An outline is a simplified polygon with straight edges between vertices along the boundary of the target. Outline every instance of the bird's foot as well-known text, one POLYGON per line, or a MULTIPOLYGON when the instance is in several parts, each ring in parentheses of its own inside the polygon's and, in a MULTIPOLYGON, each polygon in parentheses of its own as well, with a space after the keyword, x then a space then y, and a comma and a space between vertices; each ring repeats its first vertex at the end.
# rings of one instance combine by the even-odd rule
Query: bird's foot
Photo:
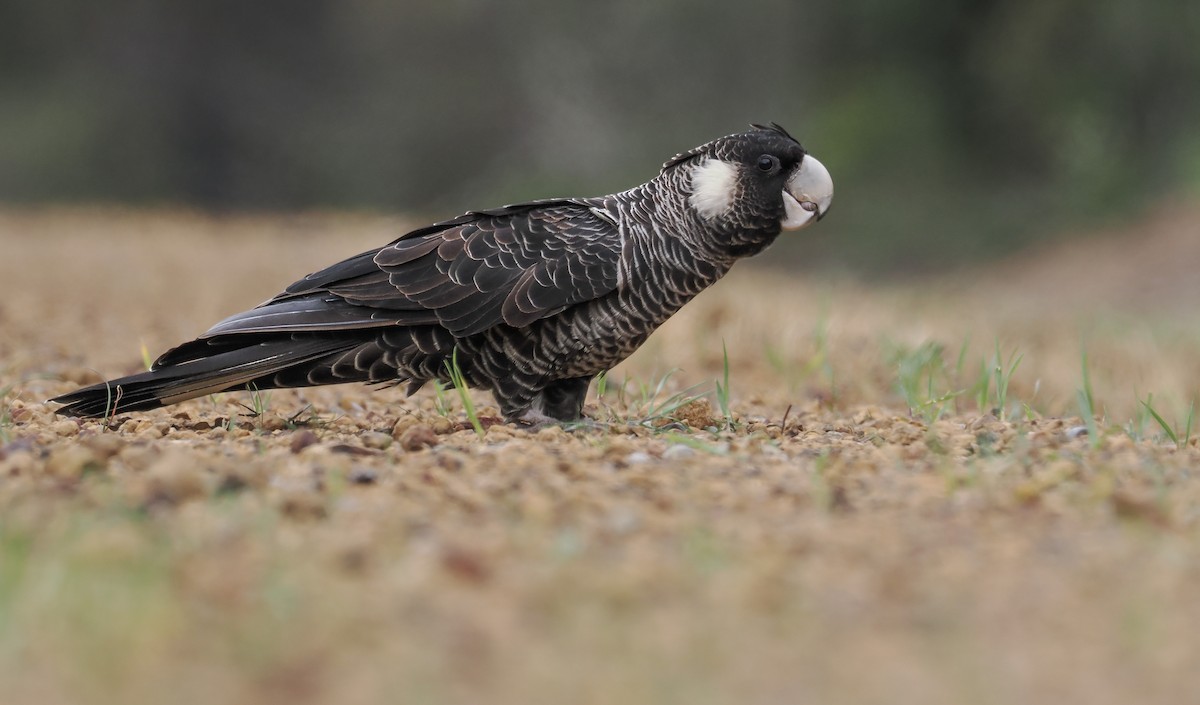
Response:
POLYGON ((537 431, 552 426, 556 426, 561 423, 559 420, 531 408, 527 410, 517 417, 513 418, 513 423, 530 431, 537 431))
POLYGON ((610 425, 590 418, 586 416, 581 416, 580 418, 570 421, 562 422, 562 426, 565 430, 573 432, 576 431, 608 431, 610 425))
POLYGON ((607 429, 607 425, 595 421, 585 416, 572 420, 563 420, 552 417, 533 409, 529 409, 513 419, 515 424, 531 432, 535 432, 545 428, 557 426, 567 431, 591 431, 607 429))

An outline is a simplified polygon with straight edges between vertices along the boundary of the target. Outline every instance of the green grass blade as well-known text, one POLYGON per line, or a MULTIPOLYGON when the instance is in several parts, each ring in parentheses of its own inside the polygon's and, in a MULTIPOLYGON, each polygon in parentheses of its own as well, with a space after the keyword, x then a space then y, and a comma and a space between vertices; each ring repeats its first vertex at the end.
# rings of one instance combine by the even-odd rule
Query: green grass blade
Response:
POLYGON ((453 349, 451 360, 446 362, 447 373, 460 398, 465 414, 478 437, 483 438, 486 432, 479 419, 469 392, 468 385, 457 358, 458 346, 453 349))
MULTIPOLYGON (((1141 401, 1141 403, 1160 427, 1168 438, 1177 446, 1179 446, 1179 439, 1175 431, 1148 401, 1141 401)), ((1189 427, 1190 425, 1190 413, 1189 415, 1189 427)))
POLYGON ((730 369, 729 358, 726 344, 722 340, 723 356, 723 381, 716 381, 716 396, 724 421, 725 430, 730 430, 734 428, 734 423, 733 416, 730 404, 730 369))
POLYGON ((1098 424, 1096 422, 1095 403, 1088 365, 1088 358, 1086 348, 1084 348, 1081 355, 1082 371, 1082 388, 1077 391, 1077 400, 1088 431, 1089 439, 1089 445, 1094 449, 1099 447, 1100 443, 1098 424))

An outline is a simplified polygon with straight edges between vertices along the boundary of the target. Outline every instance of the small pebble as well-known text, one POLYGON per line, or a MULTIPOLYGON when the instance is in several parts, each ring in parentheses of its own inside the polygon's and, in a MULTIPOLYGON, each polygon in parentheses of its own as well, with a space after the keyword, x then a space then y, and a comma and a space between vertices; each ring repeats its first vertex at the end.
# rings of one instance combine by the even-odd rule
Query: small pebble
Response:
POLYGON ((7 477, 13 477, 31 474, 35 468, 35 459, 32 453, 24 450, 8 453, 2 458, 0 458, 0 478, 7 477))
POLYGON ((147 470, 146 501, 151 502, 165 502, 169 504, 179 504, 186 501, 203 497, 208 494, 213 479, 201 465, 202 460, 191 453, 180 450, 173 450, 163 454, 154 461, 147 470))
POLYGON ((386 433, 376 431, 372 431, 363 434, 359 437, 364 447, 381 450, 388 448, 392 444, 393 440, 392 436, 386 433))
POLYGON ((84 445, 93 451, 100 459, 107 459, 119 453, 125 445, 125 441, 118 435, 109 433, 101 433, 88 436, 80 439, 84 445))
POLYGON ((535 433, 535 437, 540 441, 545 442, 550 442, 561 441, 567 437, 567 432, 560 426, 556 424, 549 425, 540 429, 535 433))
POLYGON ((417 416, 410 414, 404 414, 398 418, 392 429, 392 434, 395 439, 399 440, 405 431, 421 423, 417 416))
POLYGON ((289 486, 280 490, 273 502, 281 512, 291 518, 301 520, 312 520, 324 518, 327 513, 325 498, 320 492, 309 489, 289 486))
POLYGON ((378 479, 378 475, 377 471, 371 468, 359 466, 351 469, 346 478, 352 483, 367 485, 375 483, 378 479))
POLYGON ((487 583, 493 573, 485 557, 478 552, 461 547, 449 547, 442 551, 441 563, 444 570, 449 574, 465 583, 479 585, 487 583))
POLYGON ((344 443, 336 443, 328 446, 328 450, 333 453, 355 456, 369 456, 378 455, 379 451, 361 446, 344 443))
POLYGON ((689 458, 695 455, 696 451, 692 448, 681 444, 677 444, 670 447, 664 451, 662 457, 666 460, 677 460, 689 458))
POLYGON ((304 449, 316 443, 318 439, 315 433, 309 430, 302 430, 293 434, 289 445, 291 453, 299 453, 304 449))
POLYGON ((64 478, 77 478, 89 469, 100 469, 103 465, 95 452, 83 445, 73 444, 58 448, 51 453, 46 464, 46 471, 53 476, 64 478))
POLYGON ((400 437, 400 443, 402 448, 406 451, 412 452, 435 446, 440 442, 434 430, 430 426, 423 424, 419 424, 410 427, 405 430, 400 437))

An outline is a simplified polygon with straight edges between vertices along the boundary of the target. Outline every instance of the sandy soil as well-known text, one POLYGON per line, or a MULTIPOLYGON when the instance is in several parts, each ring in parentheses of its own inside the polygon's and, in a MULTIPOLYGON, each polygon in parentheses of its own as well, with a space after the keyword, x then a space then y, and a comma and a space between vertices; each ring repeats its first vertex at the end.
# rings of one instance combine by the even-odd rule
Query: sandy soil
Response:
POLYGON ((1200 475, 1200 428, 1184 439, 1188 402, 1200 396, 1199 209, 1178 204, 1100 240, 1056 246, 986 269, 887 287, 742 267, 675 317, 588 404, 599 428, 529 432, 498 423, 489 397, 474 396, 487 430, 481 438, 468 425, 456 396, 345 387, 219 396, 102 423, 57 418, 42 400, 80 384, 137 370, 151 356, 268 297, 307 271, 391 239, 405 227, 399 219, 318 215, 216 219, 182 212, 0 211, 0 703, 741 703, 1186 702, 1200 692, 1200 475), (1096 419, 1081 419, 1082 349, 1086 350, 1096 419), (723 376, 722 342, 728 348, 731 415, 726 419, 713 388, 723 376), (998 348, 1004 372, 1021 355, 1001 402, 992 359, 998 348), (1150 400, 1178 438, 1172 442, 1138 401, 1150 400))

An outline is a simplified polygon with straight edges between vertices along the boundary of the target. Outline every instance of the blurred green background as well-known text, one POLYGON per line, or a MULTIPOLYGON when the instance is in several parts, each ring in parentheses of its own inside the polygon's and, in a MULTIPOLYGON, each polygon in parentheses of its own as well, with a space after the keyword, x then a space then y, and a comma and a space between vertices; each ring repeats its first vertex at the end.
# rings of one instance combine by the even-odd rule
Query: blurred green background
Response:
POLYGON ((172 0, 27 0, 0 4, 0 201, 11 203, 103 202, 189 205, 213 210, 371 209, 434 219, 518 199, 608 193, 645 181, 673 153, 756 122, 781 122, 830 167, 838 186, 835 207, 820 232, 785 244, 789 262, 869 272, 915 272, 1000 255, 1066 228, 1086 229, 1200 184, 1200 3, 1195 0, 764 0, 756 2, 486 2, 482 0, 406 3, 377 0, 172 0))

